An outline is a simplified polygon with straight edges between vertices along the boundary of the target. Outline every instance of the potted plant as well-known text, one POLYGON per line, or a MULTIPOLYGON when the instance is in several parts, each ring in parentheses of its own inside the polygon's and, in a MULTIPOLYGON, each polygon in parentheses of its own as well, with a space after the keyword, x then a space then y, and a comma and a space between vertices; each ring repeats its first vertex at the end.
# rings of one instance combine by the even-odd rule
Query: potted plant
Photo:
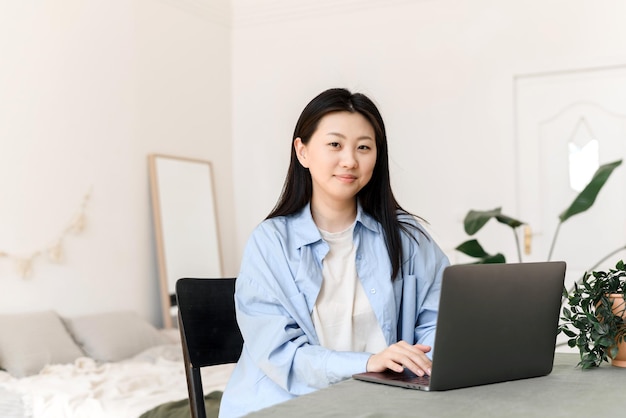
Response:
POLYGON ((585 369, 596 367, 611 358, 614 366, 626 367, 626 324, 623 317, 626 310, 626 304, 624 298, 626 294, 626 268, 623 260, 617 263, 615 268, 607 271, 595 271, 585 274, 580 283, 576 283, 572 291, 564 295, 567 299, 567 305, 563 307, 561 322, 558 330, 569 337, 568 346, 575 347, 579 349, 581 359, 578 365, 585 369))

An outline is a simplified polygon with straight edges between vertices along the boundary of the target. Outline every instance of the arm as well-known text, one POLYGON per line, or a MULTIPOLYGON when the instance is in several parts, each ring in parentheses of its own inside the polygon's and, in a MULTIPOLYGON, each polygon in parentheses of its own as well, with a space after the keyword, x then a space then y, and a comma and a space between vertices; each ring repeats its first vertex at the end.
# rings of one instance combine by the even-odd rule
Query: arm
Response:
POLYGON ((415 325, 415 341, 424 344, 428 345, 434 348, 434 343, 437 320, 439 308, 439 303, 441 288, 441 282, 444 269, 449 265, 448 259, 443 253, 437 245, 433 242, 433 247, 425 263, 420 263, 420 266, 416 269, 417 287, 417 316, 415 325))
POLYGON ((404 260, 402 268, 402 298, 399 322, 399 342, 391 345, 385 350, 372 356, 367 365, 367 371, 381 371, 389 369, 399 372, 405 367, 409 369, 418 375, 430 374, 432 365, 431 359, 437 320, 442 272, 449 263, 447 258, 428 234, 415 231, 417 242, 405 235, 406 239, 403 243, 403 252, 409 256, 404 260))
MULTIPOLYGON (((423 232, 415 231, 418 244, 406 235, 403 244, 407 257, 402 267, 403 277, 402 307, 399 339, 412 343, 418 343, 433 347, 438 313, 441 287, 441 281, 444 269, 449 265, 448 259, 435 242, 419 224, 417 227, 423 232)), ((432 351, 427 355, 432 358, 432 351)))

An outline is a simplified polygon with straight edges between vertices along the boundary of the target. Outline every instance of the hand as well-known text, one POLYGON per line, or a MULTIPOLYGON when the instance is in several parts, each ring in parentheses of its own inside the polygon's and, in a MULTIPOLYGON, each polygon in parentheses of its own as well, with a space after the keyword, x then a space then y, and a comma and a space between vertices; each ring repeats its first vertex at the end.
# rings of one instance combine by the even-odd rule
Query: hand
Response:
POLYGON ((419 376, 427 375, 431 375, 432 361, 424 354, 431 350, 430 346, 419 344, 411 345, 404 341, 400 341, 391 345, 384 350, 371 356, 368 360, 366 368, 368 372, 382 372, 387 369, 398 372, 402 372, 405 367, 419 376))

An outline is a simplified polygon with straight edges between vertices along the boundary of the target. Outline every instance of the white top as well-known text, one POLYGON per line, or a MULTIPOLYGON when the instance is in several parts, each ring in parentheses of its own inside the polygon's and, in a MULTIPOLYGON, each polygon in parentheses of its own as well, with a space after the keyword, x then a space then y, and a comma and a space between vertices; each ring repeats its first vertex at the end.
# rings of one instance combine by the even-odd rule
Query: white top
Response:
POLYGON ((356 249, 353 242, 354 224, 343 232, 332 233, 320 230, 321 235, 331 248, 323 260, 322 269, 323 282, 312 313, 313 323, 321 345, 326 348, 338 351, 349 351, 378 353, 387 347, 384 335, 361 283, 356 272, 356 249))

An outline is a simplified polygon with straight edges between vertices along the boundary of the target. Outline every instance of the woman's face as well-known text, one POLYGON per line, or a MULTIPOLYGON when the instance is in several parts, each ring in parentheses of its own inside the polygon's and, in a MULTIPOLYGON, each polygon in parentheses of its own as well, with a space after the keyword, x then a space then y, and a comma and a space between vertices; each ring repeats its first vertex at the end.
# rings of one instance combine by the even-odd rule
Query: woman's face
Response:
POLYGON ((356 195, 371 179, 376 162, 377 152, 374 128, 361 113, 341 111, 327 114, 319 122, 316 130, 306 145, 298 138, 294 141, 294 145, 298 159, 303 166, 309 169, 312 180, 314 200, 327 202, 328 204, 347 203, 353 204, 356 195))

